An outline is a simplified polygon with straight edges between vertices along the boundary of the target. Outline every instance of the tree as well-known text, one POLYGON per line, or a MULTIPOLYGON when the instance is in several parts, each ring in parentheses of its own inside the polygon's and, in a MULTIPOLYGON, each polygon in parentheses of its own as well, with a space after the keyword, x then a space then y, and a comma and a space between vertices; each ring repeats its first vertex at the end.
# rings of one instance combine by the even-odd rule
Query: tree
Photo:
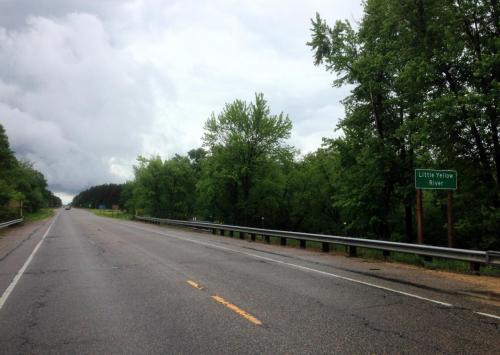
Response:
MULTIPOLYGON (((455 168, 459 173, 459 190, 456 196, 457 233, 460 244, 465 247, 473 245, 492 246, 492 240, 500 240, 498 224, 499 178, 498 118, 499 76, 498 36, 499 32, 497 1, 481 0, 440 1, 436 0, 425 1, 369 0, 364 5, 365 14, 356 32, 347 21, 339 21, 331 28, 318 14, 312 22, 312 39, 309 44, 313 51, 316 65, 325 64, 327 70, 338 74, 336 85, 350 84, 354 86, 352 93, 345 101, 346 115, 339 125, 346 136, 331 143, 341 156, 339 195, 336 204, 343 211, 350 211, 359 232, 369 231, 380 237, 398 239, 402 230, 399 216, 403 205, 406 240, 412 240, 413 171, 415 167, 455 168), (478 238, 472 242, 469 233, 473 230, 478 238), (478 208, 470 209, 465 206, 473 202, 478 208)), ((443 218, 443 209, 433 208, 432 204, 442 204, 444 194, 430 191, 426 196, 434 227, 426 226, 430 239, 438 242, 444 227, 436 227, 443 218)))
POLYGON ((171 159, 163 160, 158 156, 147 159, 142 157, 138 157, 139 165, 134 167, 135 177, 135 181, 127 183, 124 197, 128 196, 128 200, 124 202, 129 211, 136 211, 140 213, 157 217, 184 219, 190 218, 194 215, 196 196, 197 167, 203 155, 199 149, 196 153, 192 153, 190 158, 184 156, 176 155, 171 159))
POLYGON ((0 123, 0 206, 4 206, 14 197, 16 192, 12 183, 12 172, 17 166, 17 161, 14 154, 11 150, 7 135, 2 125, 0 123))
POLYGON ((10 148, 8 138, 2 125, 0 125, 0 220, 8 219, 17 215, 19 211, 8 206, 10 205, 22 203, 27 212, 35 212, 41 208, 52 206, 57 206, 60 200, 51 193, 47 188, 47 182, 43 174, 34 169, 32 163, 28 161, 19 161, 10 148))
POLYGON ((198 186, 204 205, 213 205, 216 218, 223 219, 228 218, 231 223, 260 224, 259 207, 262 203, 261 197, 265 197, 269 205, 274 189, 266 188, 265 184, 269 183, 268 177, 272 174, 279 165, 280 160, 290 152, 291 148, 285 145, 285 140, 289 138, 292 125, 290 120, 286 114, 271 115, 270 110, 262 94, 256 94, 254 103, 247 104, 239 99, 227 105, 219 115, 212 114, 205 124, 204 145, 208 150, 208 155, 205 162, 203 176, 198 186))
POLYGON ((120 205, 123 185, 119 184, 104 184, 102 185, 93 186, 81 192, 74 197, 72 203, 73 206, 88 208, 88 207, 97 208, 102 205, 106 206, 106 208, 110 208, 114 205, 120 205))
MULTIPOLYGON (((345 133, 344 139, 333 142, 337 149, 347 155, 340 159, 343 177, 337 206, 346 211, 352 219, 350 224, 354 232, 369 234, 386 239, 391 237, 390 219, 394 209, 394 198, 404 200, 406 208, 406 227, 407 239, 412 239, 412 194, 407 187, 411 185, 411 173, 414 162, 410 123, 414 118, 416 108, 404 100, 407 94, 398 84, 397 79, 405 64, 401 57, 408 58, 404 53, 400 53, 401 47, 392 38, 392 32, 404 32, 391 7, 393 2, 368 1, 365 6, 365 16, 358 32, 354 31, 348 22, 337 22, 334 28, 330 28, 318 15, 313 22, 313 39, 309 44, 315 52, 315 64, 325 63, 328 70, 338 73, 339 79, 334 82, 338 86, 345 84, 355 84, 352 95, 345 100, 346 116, 339 125, 345 133)), ((413 88, 414 94, 420 93, 418 89, 413 88)))
POLYGON ((327 233, 340 234, 345 232, 339 211, 334 205, 337 194, 335 177, 339 166, 337 154, 329 149, 327 145, 307 155, 302 159, 293 163, 287 174, 287 181, 283 198, 282 212, 285 222, 282 226, 288 230, 295 230, 314 233, 327 233))

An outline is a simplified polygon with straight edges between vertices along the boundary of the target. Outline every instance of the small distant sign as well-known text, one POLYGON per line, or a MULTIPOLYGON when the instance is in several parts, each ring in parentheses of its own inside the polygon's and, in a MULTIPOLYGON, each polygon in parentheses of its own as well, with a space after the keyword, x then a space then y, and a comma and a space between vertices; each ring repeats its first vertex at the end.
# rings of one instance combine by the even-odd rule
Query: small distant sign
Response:
POLYGON ((106 209, 106 205, 105 204, 101 204, 97 207, 100 209, 106 209))
POLYGON ((457 190, 457 172, 454 170, 444 170, 422 169, 415 169, 415 187, 418 189, 436 189, 457 190))

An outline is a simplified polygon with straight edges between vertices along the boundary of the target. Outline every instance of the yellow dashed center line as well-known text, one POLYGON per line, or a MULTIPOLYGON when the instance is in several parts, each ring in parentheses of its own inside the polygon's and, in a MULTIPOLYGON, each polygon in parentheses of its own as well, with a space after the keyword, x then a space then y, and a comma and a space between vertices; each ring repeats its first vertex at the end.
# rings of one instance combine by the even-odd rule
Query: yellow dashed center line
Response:
POLYGON ((190 280, 187 280, 187 283, 193 287, 199 290, 202 290, 203 288, 202 286, 195 282, 190 280))
POLYGON ((246 312, 238 307, 236 305, 232 304, 221 297, 217 296, 212 296, 212 299, 224 305, 233 311, 246 319, 252 323, 256 325, 262 325, 262 322, 250 314, 246 312))

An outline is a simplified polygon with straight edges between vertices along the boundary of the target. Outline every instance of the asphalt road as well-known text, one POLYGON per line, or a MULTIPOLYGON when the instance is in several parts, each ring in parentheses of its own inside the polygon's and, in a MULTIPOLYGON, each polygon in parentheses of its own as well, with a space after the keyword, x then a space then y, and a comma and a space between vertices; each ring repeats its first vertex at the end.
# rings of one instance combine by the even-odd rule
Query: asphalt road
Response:
POLYGON ((133 354, 159 353, 170 354, 318 354, 459 353, 500 354, 500 336, 500 308, 463 297, 450 285, 422 274, 426 286, 419 285, 419 271, 397 271, 395 267, 385 267, 377 277, 378 269, 366 270, 367 264, 317 252, 255 243, 193 231, 97 217, 83 210, 59 211, 58 216, 33 230, 18 246, 0 256, 0 354, 50 353, 133 354))

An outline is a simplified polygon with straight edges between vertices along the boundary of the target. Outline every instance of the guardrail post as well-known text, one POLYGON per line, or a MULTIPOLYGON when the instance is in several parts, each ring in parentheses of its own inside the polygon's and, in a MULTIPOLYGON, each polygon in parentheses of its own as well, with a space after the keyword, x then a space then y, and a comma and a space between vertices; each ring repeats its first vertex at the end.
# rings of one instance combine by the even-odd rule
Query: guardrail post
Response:
POLYGON ((256 239, 256 234, 255 233, 251 233, 251 241, 255 241, 256 239))
POLYGON ((280 237, 280 245, 285 246, 287 245, 287 238, 285 237, 280 237))
POLYGON ((480 270, 480 263, 476 262, 470 262, 470 271, 474 273, 479 274, 480 270))
POLYGON ((264 238, 267 244, 268 243, 269 245, 270 241, 270 236, 269 235, 265 235, 264 238))
POLYGON ((389 250, 383 250, 383 255, 384 259, 386 259, 390 258, 391 254, 389 250))
POLYGON ((216 235, 217 230, 214 228, 212 230, 212 234, 216 235))
POLYGON ((245 239, 245 233, 243 232, 239 232, 239 238, 241 239, 245 239))
POLYGON ((300 241, 300 248, 306 248, 306 240, 302 239, 298 240, 300 241))
POLYGON ((322 242, 322 251, 325 252, 329 252, 330 250, 330 244, 327 242, 322 242))
POLYGON ((225 235, 225 231, 222 229, 220 229, 220 235, 223 236, 225 235))
POLYGON ((356 246, 353 246, 349 245, 348 248, 348 255, 351 257, 356 257, 357 255, 357 250, 356 246))
POLYGON ((234 231, 232 230, 229 231, 229 236, 232 237, 234 236, 234 231))

